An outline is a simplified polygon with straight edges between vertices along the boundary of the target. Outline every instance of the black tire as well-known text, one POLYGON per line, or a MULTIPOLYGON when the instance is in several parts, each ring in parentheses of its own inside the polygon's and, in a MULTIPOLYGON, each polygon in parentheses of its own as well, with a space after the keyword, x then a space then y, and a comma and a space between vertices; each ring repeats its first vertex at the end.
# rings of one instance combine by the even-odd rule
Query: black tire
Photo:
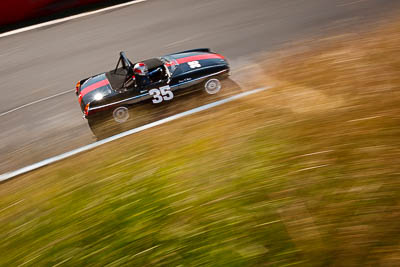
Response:
POLYGON ((220 93, 223 89, 224 93, 237 93, 242 91, 241 87, 234 81, 228 77, 222 76, 223 77, 218 76, 220 77, 213 77, 209 79, 208 79, 202 83, 203 92, 209 95, 214 95, 220 93), (215 87, 216 88, 211 88, 211 92, 210 93, 207 89, 207 84, 212 82, 212 80, 220 84, 215 87))
POLYGON ((204 82, 203 87, 204 87, 204 91, 208 94, 213 95, 219 93, 222 88, 222 84, 220 79, 218 77, 214 77, 209 79, 208 79, 204 82))
POLYGON ((112 111, 113 120, 117 123, 124 123, 128 121, 130 117, 129 110, 127 107, 123 106, 120 106, 116 108, 112 111))

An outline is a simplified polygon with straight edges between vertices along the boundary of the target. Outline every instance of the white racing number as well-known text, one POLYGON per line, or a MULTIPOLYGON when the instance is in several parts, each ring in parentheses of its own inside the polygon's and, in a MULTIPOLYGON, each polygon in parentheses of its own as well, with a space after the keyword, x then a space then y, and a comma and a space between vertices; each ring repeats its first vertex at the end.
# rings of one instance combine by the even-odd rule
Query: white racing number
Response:
POLYGON ((154 97, 153 98, 152 102, 155 104, 161 103, 163 101, 167 101, 173 99, 174 95, 170 88, 171 87, 167 85, 156 89, 157 88, 149 90, 149 94, 154 97))
POLYGON ((190 68, 194 69, 195 68, 199 68, 201 67, 201 63, 200 65, 199 61, 193 61, 186 63, 188 64, 190 68))

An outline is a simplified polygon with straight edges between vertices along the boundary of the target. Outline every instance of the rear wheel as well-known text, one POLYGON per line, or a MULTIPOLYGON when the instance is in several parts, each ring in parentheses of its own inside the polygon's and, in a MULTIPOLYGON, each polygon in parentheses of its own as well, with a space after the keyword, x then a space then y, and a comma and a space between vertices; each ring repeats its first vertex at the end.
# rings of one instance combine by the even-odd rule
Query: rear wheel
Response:
POLYGON ((207 80, 204 84, 204 88, 206 92, 206 93, 211 94, 216 94, 221 90, 222 86, 220 80, 216 78, 214 78, 207 80))

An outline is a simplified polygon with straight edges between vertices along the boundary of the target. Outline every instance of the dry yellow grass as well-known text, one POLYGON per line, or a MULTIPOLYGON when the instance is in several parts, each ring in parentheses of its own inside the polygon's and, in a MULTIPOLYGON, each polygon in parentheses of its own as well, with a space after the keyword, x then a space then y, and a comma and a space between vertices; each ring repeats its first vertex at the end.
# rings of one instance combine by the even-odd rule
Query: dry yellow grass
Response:
MULTIPOLYGON (((281 215, 286 219, 286 226, 297 247, 308 252, 311 258, 318 258, 321 252, 325 251, 330 258, 329 262, 344 266, 365 265, 396 266, 400 265, 399 241, 400 231, 398 224, 400 217, 400 37, 400 24, 396 22, 383 24, 370 32, 362 34, 351 34, 298 44, 302 48, 286 50, 268 59, 269 64, 264 76, 268 81, 273 80, 279 87, 268 95, 272 103, 292 116, 293 133, 299 141, 298 153, 309 142, 308 146, 303 155, 299 155, 305 167, 293 172, 291 189, 284 193, 285 196, 296 196, 294 203, 280 210, 281 215), (319 192, 311 189, 322 187, 326 179, 332 179, 330 188, 325 188, 319 192), (338 166, 343 163, 343 168, 338 175, 329 170, 329 166, 338 166), (321 170, 318 176, 305 174, 315 169, 328 169, 325 173, 321 170)), ((265 60, 259 65, 267 65, 265 60)))

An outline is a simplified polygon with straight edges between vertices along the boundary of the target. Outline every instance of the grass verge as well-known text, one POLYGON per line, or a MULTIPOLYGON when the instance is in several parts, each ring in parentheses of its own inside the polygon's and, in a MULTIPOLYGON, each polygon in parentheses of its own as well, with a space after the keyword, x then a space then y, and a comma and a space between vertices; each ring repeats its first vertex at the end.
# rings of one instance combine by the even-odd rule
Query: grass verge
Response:
POLYGON ((103 265, 115 266, 126 265, 179 265, 188 266, 211 265, 231 266, 256 265, 286 266, 290 265, 319 266, 332 265, 351 266, 375 265, 394 266, 399 264, 400 175, 400 112, 399 108, 400 62, 400 24, 393 23, 363 35, 346 35, 299 46, 276 55, 262 74, 250 81, 256 86, 273 80, 277 88, 205 112, 146 131, 22 176, 0 185, 0 265, 103 265))

